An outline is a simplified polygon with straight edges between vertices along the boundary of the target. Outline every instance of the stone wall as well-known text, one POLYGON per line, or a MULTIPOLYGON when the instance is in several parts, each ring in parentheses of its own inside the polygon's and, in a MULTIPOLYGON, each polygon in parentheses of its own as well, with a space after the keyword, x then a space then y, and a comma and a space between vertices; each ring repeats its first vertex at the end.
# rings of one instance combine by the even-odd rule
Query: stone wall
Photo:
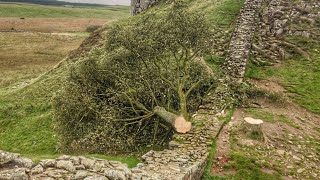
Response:
POLYGON ((138 14, 155 5, 162 0, 131 0, 131 15, 133 15, 133 16, 138 14))
POLYGON ((212 140, 217 134, 223 122, 217 119, 214 115, 202 114, 194 114, 193 124, 195 125, 192 131, 187 134, 175 135, 174 140, 170 142, 169 149, 162 151, 150 151, 141 157, 142 162, 137 165, 138 166, 130 170, 126 165, 119 162, 92 158, 88 158, 80 156, 62 156, 56 159, 41 160, 39 164, 35 164, 29 159, 23 158, 18 154, 16 154, 0 151, 0 180, 6 180, 17 179, 21 180, 52 179, 79 179, 92 180, 96 179, 107 180, 179 180, 196 180, 201 178, 207 163, 208 153, 212 140))
MULTIPOLYGON (((62 156, 56 159, 42 160, 39 164, 35 164, 29 159, 24 158, 17 154, 0 151, 0 179, 19 179, 23 180, 34 179, 82 179, 89 180, 93 179, 110 180, 193 180, 197 180, 201 178, 208 160, 209 150, 211 146, 212 139, 217 136, 224 121, 219 120, 216 115, 208 110, 209 107, 217 106, 209 101, 204 101, 209 104, 204 104, 197 114, 193 114, 193 129, 187 134, 176 134, 173 139, 169 144, 169 149, 162 151, 150 151, 141 157, 142 162, 137 165, 137 167, 130 169, 126 165, 119 162, 105 160, 92 158, 87 158, 80 156, 62 156)), ((242 78, 249 55, 250 47, 255 28, 255 21, 257 13, 260 8, 262 0, 246 0, 245 4, 238 19, 236 30, 235 30, 230 44, 229 55, 224 66, 229 76, 236 78, 242 78)), ((135 15, 152 6, 159 1, 156 0, 132 0, 133 7, 132 14, 135 15)))
POLYGON ((221 78, 218 87, 211 92, 209 96, 206 96, 203 100, 204 104, 200 107, 204 110, 213 114, 219 114, 229 107, 232 107, 238 98, 234 92, 234 90, 239 88, 238 83, 242 82, 248 61, 250 56, 251 46, 253 42, 255 33, 258 25, 257 21, 258 19, 258 15, 262 7, 264 0, 246 0, 242 8, 237 20, 235 29, 231 37, 231 40, 228 47, 227 56, 222 67, 224 69, 225 77, 221 78))
POLYGON ((237 21, 236 27, 234 31, 230 42, 228 55, 223 66, 225 72, 228 76, 236 81, 242 81, 246 68, 247 62, 249 58, 250 54, 251 46, 257 25, 257 17, 261 8, 263 0, 246 0, 237 21))

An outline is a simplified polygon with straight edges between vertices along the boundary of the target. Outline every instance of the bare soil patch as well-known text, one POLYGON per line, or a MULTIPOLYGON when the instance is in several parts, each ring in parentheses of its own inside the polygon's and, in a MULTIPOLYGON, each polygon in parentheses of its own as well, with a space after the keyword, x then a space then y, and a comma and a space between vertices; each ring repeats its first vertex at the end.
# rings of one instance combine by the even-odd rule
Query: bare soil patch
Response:
MULTIPOLYGON (((244 117, 250 116, 255 118, 256 115, 259 118, 265 116, 263 127, 263 132, 266 138, 266 142, 261 142, 245 138, 239 132, 240 130, 236 128, 232 130, 233 132, 232 139, 238 139, 237 145, 232 146, 232 151, 242 152, 248 155, 246 156, 256 157, 258 164, 259 162, 262 166, 261 170, 268 173, 277 172, 281 174, 283 179, 317 179, 320 175, 320 167, 318 166, 320 163, 320 131, 319 133, 320 115, 312 113, 288 100, 288 101, 280 103, 274 102, 267 98, 261 98, 252 100, 255 104, 259 104, 261 108, 257 108, 249 111, 246 109, 238 109, 240 116, 234 116, 236 122, 238 123, 242 121, 244 117), (259 115, 264 114, 263 116, 259 115)), ((270 92, 285 93, 285 89, 277 83, 266 80, 253 82, 260 88, 270 92)))
MULTIPOLYGON (((302 130, 311 135, 315 134, 319 136, 320 136, 319 131, 315 130, 315 126, 316 128, 320 123, 320 115, 310 112, 304 108, 294 103, 289 99, 285 102, 281 103, 276 103, 272 101, 271 101, 267 98, 260 98, 258 99, 254 99, 250 100, 255 104, 259 104, 263 109, 267 111, 275 114, 279 114, 283 115, 287 117, 291 120, 302 130)), ((284 95, 288 94, 285 88, 283 87, 279 84, 271 80, 251 80, 258 88, 266 90, 270 92, 280 93, 284 95)))
POLYGON ((71 18, 22 18, 24 19, 18 18, 0 18, 0 31, 29 31, 52 32, 84 32, 88 26, 101 26, 106 23, 109 21, 105 19, 93 19, 71 18))
POLYGON ((271 80, 257 80, 251 79, 249 82, 256 85, 258 87, 262 89, 263 90, 274 92, 281 93, 286 93, 287 91, 286 89, 276 82, 275 82, 271 80))
POLYGON ((211 170, 211 174, 217 176, 224 176, 237 173, 236 172, 236 170, 231 169, 225 170, 224 167, 229 164, 230 159, 231 160, 230 156, 231 150, 229 136, 230 138, 230 132, 235 119, 238 119, 234 117, 242 116, 238 113, 242 113, 238 109, 234 114, 230 122, 223 127, 218 137, 216 142, 217 144, 216 157, 215 155, 214 163, 211 170))
MULTIPOLYGON (((224 127, 217 141, 217 150, 212 173, 213 175, 224 176, 237 172, 234 170, 224 170, 223 167, 233 163, 230 158, 230 154, 235 153, 240 154, 246 157, 255 159, 255 163, 260 167, 262 172, 269 174, 280 174, 282 179, 318 179, 320 176, 320 130, 319 126, 320 122, 320 115, 310 112, 288 100, 283 102, 277 102, 267 97, 263 98, 258 98, 249 100, 254 104, 259 104, 258 108, 239 108, 233 115, 231 123, 224 127), (265 140, 256 140, 245 136, 242 129, 245 116, 264 120, 262 130, 265 140)), ((252 80, 251 83, 255 84, 258 88, 263 89, 269 92, 274 92, 286 95, 287 91, 279 84, 271 80, 252 80)))

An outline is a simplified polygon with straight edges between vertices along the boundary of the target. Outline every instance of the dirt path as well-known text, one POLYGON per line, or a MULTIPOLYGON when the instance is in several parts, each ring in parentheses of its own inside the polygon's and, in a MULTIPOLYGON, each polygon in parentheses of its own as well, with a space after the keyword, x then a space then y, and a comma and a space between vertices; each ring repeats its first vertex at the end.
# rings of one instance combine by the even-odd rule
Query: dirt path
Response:
POLYGON ((221 130, 216 142, 217 149, 216 152, 213 167, 212 165, 211 174, 212 174, 216 176, 224 176, 235 173, 235 170, 231 169, 227 170, 224 169, 224 166, 228 165, 230 160, 231 160, 230 155, 231 151, 230 142, 230 134, 232 126, 234 123, 234 121, 240 112, 238 109, 234 114, 230 122, 223 126, 222 130, 221 130))
MULTIPOLYGON (((298 127, 299 125, 299 129, 310 135, 313 135, 320 136, 320 132, 317 129, 320 123, 320 115, 310 112, 296 104, 291 101, 292 100, 287 99, 287 101, 282 103, 275 103, 271 101, 266 98, 263 98, 259 99, 255 99, 251 101, 253 102, 260 105, 265 110, 269 112, 271 112, 275 114, 280 114, 285 116, 292 120, 298 127)), ((251 80, 251 83, 255 84, 258 88, 265 90, 269 92, 279 93, 283 95, 284 96, 292 96, 286 90, 286 89, 279 84, 271 80, 251 80)))
MULTIPOLYGON (((234 162, 229 156, 235 152, 242 154, 246 157, 255 159, 255 163, 259 165, 261 171, 268 174, 279 174, 282 179, 316 179, 320 177, 320 130, 319 126, 320 122, 320 115, 312 113, 288 100, 283 102, 276 102, 267 97, 249 100, 251 103, 258 104, 260 108, 239 108, 234 114, 230 123, 223 128, 217 142, 217 148, 215 160, 212 170, 212 174, 216 176, 224 176, 237 173, 237 171, 232 169, 227 171, 222 168, 234 162), (265 137, 265 141, 259 141, 248 138, 243 133, 241 129, 244 117, 251 117, 264 120, 262 130, 265 137)), ((260 81, 254 80, 250 82, 254 84, 259 88, 271 92, 279 93, 286 95, 287 91, 282 86, 275 82, 270 80, 264 80, 260 81)))

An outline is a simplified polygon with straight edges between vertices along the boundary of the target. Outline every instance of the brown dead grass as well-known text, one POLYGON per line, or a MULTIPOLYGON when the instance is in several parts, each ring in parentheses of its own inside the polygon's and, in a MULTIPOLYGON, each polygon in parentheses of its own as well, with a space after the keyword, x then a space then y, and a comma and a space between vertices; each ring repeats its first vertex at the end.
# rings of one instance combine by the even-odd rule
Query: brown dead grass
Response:
POLYGON ((89 34, 83 33, 50 33, 28 32, 0 32, 0 88, 6 87, 16 83, 32 79, 47 71, 60 61, 65 58, 70 51, 78 48, 81 43, 89 34))
POLYGON ((29 31, 52 32, 84 32, 88 26, 101 26, 106 23, 109 21, 105 19, 92 19, 70 18, 28 18, 24 19, 16 18, 0 18, 0 31, 29 31))

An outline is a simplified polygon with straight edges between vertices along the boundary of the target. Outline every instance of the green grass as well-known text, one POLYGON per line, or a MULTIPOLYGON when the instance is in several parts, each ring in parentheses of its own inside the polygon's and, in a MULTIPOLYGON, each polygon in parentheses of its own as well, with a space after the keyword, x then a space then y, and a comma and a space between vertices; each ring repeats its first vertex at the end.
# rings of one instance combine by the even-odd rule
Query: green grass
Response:
MULTIPOLYGON (((0 53, 3 61, 0 71, 3 75, 0 84, 0 149, 7 151, 18 153, 33 160, 34 162, 38 162, 42 159, 54 158, 58 157, 62 154, 57 150, 58 142, 54 129, 54 124, 52 115, 51 98, 60 87, 67 71, 67 68, 61 68, 39 78, 39 80, 29 86, 13 88, 13 84, 20 82, 25 82, 34 81, 36 77, 50 69, 56 63, 63 59, 68 52, 64 52, 69 48, 78 42, 72 41, 72 44, 62 39, 64 46, 53 46, 49 43, 56 44, 55 35, 51 35, 45 39, 39 34, 39 38, 35 38, 35 34, 17 33, 13 35, 5 34, 2 49, 4 53, 0 53), (51 51, 47 53, 49 46, 51 51)), ((117 6, 107 7, 88 7, 70 8, 21 4, 8 4, 0 3, 0 17, 50 18, 101 18, 111 20, 129 16, 129 12, 128 7, 117 6)), ((137 161, 132 157, 126 162, 127 157, 109 156, 104 158, 113 160, 118 159, 132 167, 137 161)))
POLYGON ((320 54, 312 61, 307 61, 303 59, 289 61, 285 63, 278 73, 277 76, 283 80, 283 84, 288 91, 295 94, 294 98, 300 105, 309 110, 316 113, 320 113, 320 68, 319 70, 320 64, 320 54))
POLYGON ((129 7, 125 6, 116 6, 94 7, 76 7, 72 8, 68 7, 46 6, 40 5, 20 4, 10 3, 0 3, 0 17, 16 17, 21 18, 19 17, 30 18, 93 18, 110 19, 114 19, 124 17, 128 17, 130 13, 129 12, 129 7))
MULTIPOLYGON (((216 140, 215 138, 212 142, 211 147, 209 153, 208 159, 206 167, 204 171, 203 178, 201 179, 206 180, 214 179, 216 177, 211 175, 211 170, 213 165, 213 161, 215 158, 215 156, 217 148, 216 140)), ((227 111, 227 115, 219 119, 220 120, 224 122, 223 124, 224 124, 223 126, 230 122, 233 114, 235 111, 235 109, 230 109, 232 110, 227 111)), ((221 129, 220 130, 221 132, 221 129)))
MULTIPOLYGON (((0 89, 0 149, 8 151, 20 153, 25 156, 30 158, 37 162, 42 159, 49 158, 55 158, 61 155, 56 149, 58 144, 54 129, 54 124, 51 111, 51 99, 54 94, 62 85, 61 83, 66 73, 66 69, 61 69, 41 77, 39 81, 27 87, 23 88, 13 89, 6 87, 0 89)), ((121 17, 127 17, 129 13, 128 7, 82 7, 72 8, 17 4, 12 4, 0 3, 0 17, 50 18, 94 18, 113 19, 121 17)), ((207 15, 208 20, 216 27, 221 26, 221 30, 229 30, 233 28, 233 23, 235 18, 239 12, 244 0, 220 0, 218 1, 192 1, 188 7, 200 10, 202 8, 207 15), (195 2, 202 3, 202 7, 193 4, 195 2)), ((127 163, 129 167, 133 167, 138 161, 135 157, 118 157, 102 155, 87 155, 89 156, 117 160, 127 163)), ((212 152, 216 151, 214 143, 212 147, 212 152)), ((216 57, 221 59, 224 57, 216 57)))
MULTIPOLYGON (((236 19, 240 12, 240 10, 245 0, 214 0, 216 1, 208 0, 205 1, 193 1, 194 8, 191 8, 191 10, 198 10, 205 13, 207 19, 210 23, 213 29, 219 34, 221 39, 230 39, 231 33, 234 28, 235 23, 236 19)), ((221 66, 225 58, 225 54, 220 53, 215 54, 211 53, 204 58, 208 66, 212 68, 216 73, 222 74, 221 70, 221 66)))
MULTIPOLYGON (((281 179, 279 174, 268 174, 261 171, 261 167, 258 163, 257 165, 255 158, 251 157, 247 157, 241 154, 235 152, 231 152, 231 159, 229 164, 224 167, 225 170, 232 170, 236 173, 224 176, 219 176, 211 175, 211 171, 216 151, 217 146, 216 144, 216 140, 214 140, 212 144, 210 149, 209 154, 207 165, 205 169, 204 174, 202 179, 205 180, 223 180, 221 179, 236 180, 242 179, 251 180, 274 180, 281 179)), ((224 122, 226 123, 230 122, 232 116, 235 110, 235 109, 228 111, 228 113, 226 117, 225 115, 224 122)))
POLYGON ((292 58, 285 61, 278 67, 260 67, 250 64, 245 75, 250 78, 261 79, 277 79, 289 92, 294 94, 293 98, 298 104, 312 112, 320 113, 320 51, 320 44, 313 40, 302 37, 293 36, 288 38, 288 41, 295 44, 304 47, 310 56, 310 59, 307 59, 301 56, 296 55, 292 58))
POLYGON ((268 66, 256 66, 256 65, 249 62, 245 75, 246 77, 256 79, 267 79, 273 76, 274 75, 276 70, 268 66))
POLYGON ((224 178, 227 179, 232 179, 236 180, 240 179, 253 180, 274 180, 281 179, 281 176, 278 174, 269 174, 265 173, 260 170, 260 165, 256 163, 256 160, 252 157, 248 157, 243 155, 239 153, 232 153, 231 158, 232 162, 227 166, 223 168, 227 169, 231 169, 236 170, 236 174, 230 175, 224 178))
POLYGON ((39 154, 51 154, 56 153, 55 149, 56 143, 56 138, 52 130, 53 129, 52 116, 51 118, 50 106, 46 103, 37 102, 33 102, 29 100, 22 100, 18 101, 13 97, 7 97, 0 96, 1 103, 0 104, 0 149, 1 149, 13 152, 22 152, 26 154, 31 154, 35 152, 39 154))
POLYGON ((272 123, 279 122, 285 123, 293 127, 299 128, 298 127, 291 119, 290 119, 286 116, 282 114, 278 114, 269 112, 264 110, 251 108, 252 109, 245 109, 245 112, 250 114, 251 115, 255 118, 263 120, 263 121, 272 123))
POLYGON ((207 165, 205 169, 204 174, 202 178, 204 180, 209 180, 213 177, 211 175, 211 171, 213 163, 214 157, 215 159, 216 150, 217 146, 216 148, 216 140, 213 140, 212 145, 211 143, 211 147, 210 149, 208 158, 207 165))
POLYGON ((278 70, 275 74, 275 76, 282 80, 283 84, 288 91, 295 94, 294 99, 298 104, 311 111, 316 113, 320 113, 320 58, 320 42, 314 39, 310 39, 303 37, 295 36, 291 36, 286 39, 290 42, 298 45, 306 50, 310 56, 310 60, 300 56, 296 56, 292 59, 284 63, 278 70))
POLYGON ((226 0, 222 2, 221 5, 215 7, 208 15, 210 20, 216 24, 219 28, 224 27, 230 27, 236 20, 240 12, 241 7, 243 6, 244 0, 226 0))
POLYGON ((207 176, 207 170, 205 171, 205 175, 202 180, 239 180, 243 179, 248 180, 280 180, 281 176, 277 173, 271 174, 265 173, 260 170, 261 166, 255 162, 257 161, 252 157, 247 157, 241 154, 237 153, 232 153, 231 156, 231 160, 229 164, 224 167, 224 170, 231 170, 235 172, 234 174, 230 174, 225 176, 207 176))
MULTIPOLYGON (((57 149, 57 138, 54 131, 54 124, 51 112, 51 106, 50 99, 54 92, 58 89, 61 82, 65 75, 65 68, 61 68, 48 75, 44 76, 37 82, 33 85, 18 90, 10 91, 0 90, 0 149, 3 150, 22 154, 23 156, 31 159, 36 163, 44 159, 53 159, 62 155, 57 149)), ((129 168, 135 167, 139 161, 136 157, 119 155, 115 156, 94 154, 84 155, 87 157, 92 157, 109 160, 119 161, 127 164, 129 168)))
POLYGON ((60 76, 54 76, 57 74, 51 74, 51 76, 44 76, 42 80, 33 85, 19 89, 0 89, 0 149, 2 150, 19 153, 37 161, 41 157, 50 157, 60 153, 56 150, 57 144, 57 139, 54 132, 54 125, 52 117, 50 99, 55 90, 59 87, 58 81, 59 83, 64 75, 60 72, 60 76))
POLYGON ((213 55, 209 55, 205 57, 205 61, 209 67, 215 71, 216 72, 220 72, 221 70, 220 68, 222 64, 224 61, 225 57, 221 56, 213 55))

